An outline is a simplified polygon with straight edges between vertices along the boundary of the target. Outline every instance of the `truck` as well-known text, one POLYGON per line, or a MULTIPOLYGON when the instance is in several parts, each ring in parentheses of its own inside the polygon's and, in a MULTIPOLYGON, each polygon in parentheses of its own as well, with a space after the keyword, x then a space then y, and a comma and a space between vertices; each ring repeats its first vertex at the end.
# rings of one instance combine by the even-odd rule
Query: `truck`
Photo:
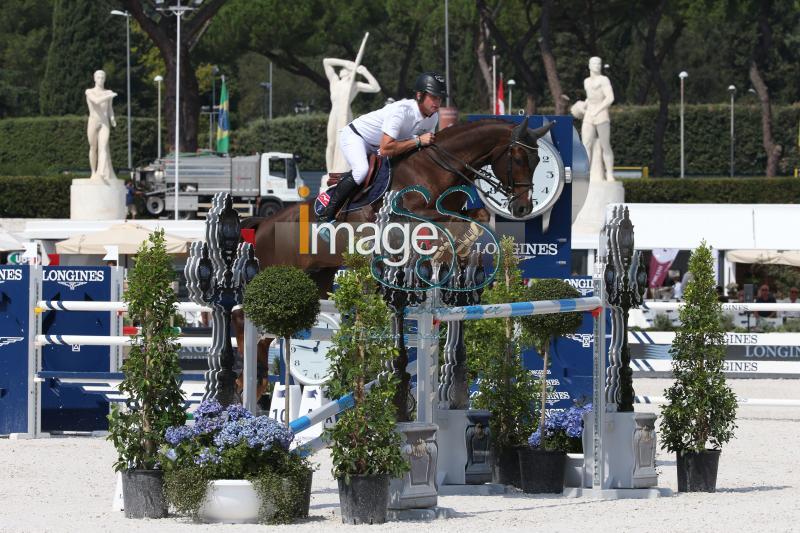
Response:
MULTIPOLYGON (((212 197, 219 192, 229 192, 234 200, 234 208, 246 215, 268 216, 290 205, 304 201, 310 195, 310 189, 302 179, 298 165, 299 158, 293 154, 280 152, 270 152, 244 156, 229 157, 203 152, 196 154, 181 154, 179 160, 180 170, 179 179, 178 209, 182 218, 202 217, 211 207, 212 197)), ((138 194, 143 197, 147 212, 154 216, 161 216, 175 211, 175 159, 172 154, 134 171, 134 187, 138 194)))

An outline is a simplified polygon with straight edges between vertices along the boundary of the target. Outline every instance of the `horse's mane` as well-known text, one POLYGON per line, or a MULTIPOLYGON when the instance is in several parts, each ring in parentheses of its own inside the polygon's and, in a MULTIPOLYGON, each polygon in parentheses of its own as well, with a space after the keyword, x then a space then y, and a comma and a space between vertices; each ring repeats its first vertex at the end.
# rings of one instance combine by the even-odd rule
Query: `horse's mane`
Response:
MULTIPOLYGON (((462 141, 457 139, 464 134, 472 132, 475 130, 492 126, 501 126, 508 129, 514 125, 501 119, 482 119, 477 121, 459 123, 444 129, 436 133, 436 144, 445 149, 453 150, 450 144, 456 142, 461 143, 462 141)), ((398 161, 411 158, 422 153, 429 148, 427 147, 421 150, 412 150, 393 159, 393 164, 398 161)))

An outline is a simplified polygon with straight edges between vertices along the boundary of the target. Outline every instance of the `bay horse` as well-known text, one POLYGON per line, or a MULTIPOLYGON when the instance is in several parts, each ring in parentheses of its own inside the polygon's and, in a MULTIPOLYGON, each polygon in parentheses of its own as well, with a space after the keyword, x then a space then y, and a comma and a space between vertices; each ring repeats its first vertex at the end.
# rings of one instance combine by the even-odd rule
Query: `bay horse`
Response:
MULTIPOLYGON (((524 216, 532 212, 531 192, 533 171, 538 164, 537 140, 548 132, 553 123, 529 130, 527 118, 517 126, 502 120, 490 119, 454 125, 437 133, 435 143, 392 160, 391 191, 399 191, 411 186, 421 186, 431 193, 429 202, 420 194, 406 194, 403 208, 428 220, 444 223, 455 221, 436 210, 436 201, 446 190, 459 185, 470 185, 479 180, 488 180, 507 197, 510 211, 517 216, 524 216), (494 177, 479 169, 491 165, 494 177)), ((342 264, 341 253, 301 253, 301 212, 309 214, 308 224, 316 221, 312 199, 302 204, 295 204, 267 218, 251 217, 243 221, 242 228, 255 228, 255 253, 261 268, 273 265, 293 265, 307 272, 317 284, 320 299, 326 299, 332 288, 335 274, 342 264)), ((337 222, 356 224, 374 221, 384 202, 380 200, 356 210, 338 213, 337 222)), ((483 209, 465 211, 465 195, 449 194, 441 204, 448 210, 461 213, 481 222, 487 222, 490 215, 483 209)), ((259 342, 258 358, 259 366, 267 367, 267 352, 271 338, 259 342)), ((240 314, 234 324, 240 346, 244 346, 241 327, 243 319, 240 314)))

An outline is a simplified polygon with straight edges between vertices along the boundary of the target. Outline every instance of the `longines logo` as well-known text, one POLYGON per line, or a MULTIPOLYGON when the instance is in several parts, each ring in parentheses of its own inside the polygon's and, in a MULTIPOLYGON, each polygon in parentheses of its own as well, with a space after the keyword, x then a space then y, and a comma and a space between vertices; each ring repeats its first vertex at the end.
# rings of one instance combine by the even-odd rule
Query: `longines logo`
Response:
POLYGON ((593 293, 594 288, 592 279, 574 279, 566 278, 562 280, 568 283, 580 292, 583 297, 585 297, 593 293))
POLYGON ((590 347, 593 340, 593 334, 570 334, 565 337, 575 341, 581 343, 582 347, 586 348, 590 347))
POLYGON ((4 337, 0 336, 0 348, 14 343, 22 341, 25 337, 4 337))
POLYGON ((22 269, 0 269, 0 283, 4 283, 6 281, 18 281, 22 280, 22 269))
MULTIPOLYGON (((554 256, 558 254, 558 245, 555 243, 515 243, 515 255, 522 260, 534 258, 540 256, 554 256)), ((497 254, 497 247, 494 242, 484 243, 477 242, 475 246, 477 252, 492 255, 497 254)))
POLYGON ((78 287, 86 284, 90 282, 104 282, 104 272, 101 270, 48 270, 43 273, 43 281, 54 281, 61 285, 68 287, 70 290, 74 290, 78 287))

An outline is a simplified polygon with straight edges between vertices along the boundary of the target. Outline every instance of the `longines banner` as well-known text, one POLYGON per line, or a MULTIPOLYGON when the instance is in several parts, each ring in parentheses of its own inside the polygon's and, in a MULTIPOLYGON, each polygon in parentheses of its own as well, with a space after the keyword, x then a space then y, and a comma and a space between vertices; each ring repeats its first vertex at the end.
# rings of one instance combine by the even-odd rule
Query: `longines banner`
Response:
MULTIPOLYGON (((773 374, 800 374, 800 333, 727 333, 725 337, 726 345, 726 359, 724 371, 734 373, 773 374)), ((675 336, 675 332, 649 332, 635 331, 628 334, 633 369, 643 372, 669 372, 671 368, 670 348, 675 336)))

